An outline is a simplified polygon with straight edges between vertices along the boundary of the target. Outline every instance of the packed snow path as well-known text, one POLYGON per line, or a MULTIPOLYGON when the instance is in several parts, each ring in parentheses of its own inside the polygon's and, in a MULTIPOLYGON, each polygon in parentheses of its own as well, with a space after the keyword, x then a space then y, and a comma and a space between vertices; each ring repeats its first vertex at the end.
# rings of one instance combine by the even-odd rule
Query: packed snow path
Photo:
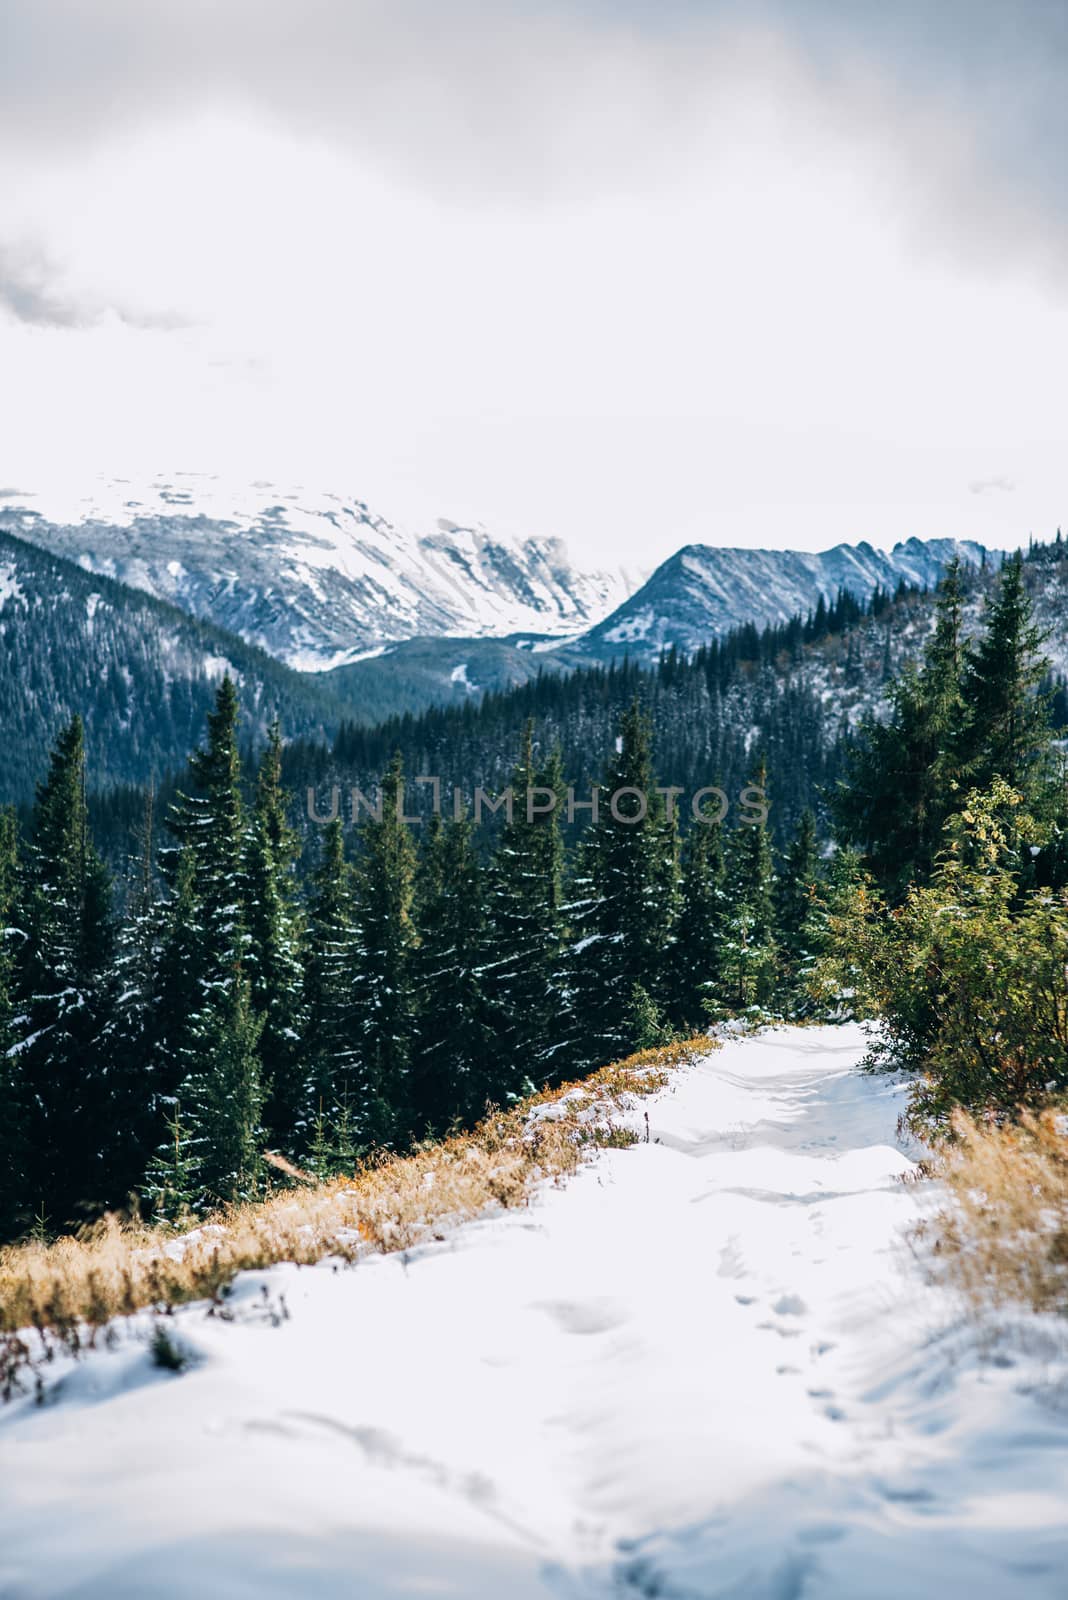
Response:
POLYGON ((1061 1596, 1068 1591, 1068 1423, 1054 1358, 981 1360, 949 1297, 929 1287, 905 1239, 918 1192, 896 1181, 910 1164, 894 1140, 902 1087, 855 1071, 863 1042, 855 1029, 784 1030, 726 1046, 633 1114, 640 1131, 648 1108, 652 1142, 605 1153, 566 1187, 541 1191, 530 1208, 473 1224, 428 1248, 343 1270, 283 1268, 238 1281, 235 1323, 208 1321, 198 1306, 179 1313, 176 1332, 201 1358, 183 1375, 159 1373, 138 1339, 73 1367, 43 1409, 21 1402, 0 1414, 0 1596, 147 1600, 151 1597, 455 1596, 463 1600, 712 1600, 836 1600, 1061 1596), (291 1313, 279 1327, 264 1313, 265 1293, 291 1313))

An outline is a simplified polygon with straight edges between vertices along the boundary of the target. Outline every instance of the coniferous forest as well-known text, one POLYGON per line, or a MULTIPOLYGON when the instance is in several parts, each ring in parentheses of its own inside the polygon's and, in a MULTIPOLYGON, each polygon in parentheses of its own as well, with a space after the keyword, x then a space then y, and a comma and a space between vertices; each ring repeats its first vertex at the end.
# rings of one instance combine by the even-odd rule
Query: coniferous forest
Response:
MULTIPOLYGON (((298 800, 284 788, 285 749, 276 723, 255 763, 243 762, 240 696, 227 676, 173 801, 145 799, 136 848, 116 884, 95 847, 87 809, 89 766, 80 718, 61 730, 25 829, 7 812, 0 835, 0 894, 6 930, 1 974, 3 1236, 67 1228, 113 1207, 173 1220, 284 1185, 288 1168, 324 1177, 376 1152, 403 1150, 531 1091, 724 1018, 837 1014, 870 1001, 903 1012, 887 1050, 920 1067, 947 1023, 944 1000, 913 974, 904 993, 899 941, 951 872, 980 871, 993 846, 973 838, 980 826, 995 829, 1003 917, 1060 917, 1068 869, 1063 782, 1050 728, 1040 645, 1016 561, 1008 566, 977 641, 962 640, 960 572, 947 574, 924 658, 895 681, 887 720, 869 719, 851 745, 846 776, 824 797, 834 814, 833 841, 806 810, 781 848, 771 837, 777 773, 755 754, 744 806, 732 805, 724 821, 697 821, 660 786, 649 714, 636 698, 621 714, 600 775, 603 794, 622 797, 579 830, 565 828, 567 777, 559 748, 540 748, 529 721, 508 776, 518 803, 491 828, 449 805, 420 823, 408 820, 400 755, 382 772, 377 802, 352 829, 340 811, 301 849, 298 800)), ((1044 1053, 1038 1076, 1058 1075, 1044 1053)))

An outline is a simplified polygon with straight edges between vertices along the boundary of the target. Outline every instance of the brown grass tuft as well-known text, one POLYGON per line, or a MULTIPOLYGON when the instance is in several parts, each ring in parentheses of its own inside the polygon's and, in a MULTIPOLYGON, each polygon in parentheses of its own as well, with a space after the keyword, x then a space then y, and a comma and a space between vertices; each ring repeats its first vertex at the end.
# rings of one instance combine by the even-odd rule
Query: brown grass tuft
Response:
POLYGON ((1052 1107, 1037 1113, 1024 1112, 1016 1124, 981 1123, 958 1111, 953 1120, 953 1139, 941 1147, 932 1172, 949 1186, 953 1201, 934 1221, 935 1244, 944 1276, 963 1290, 977 1310, 1015 1304, 1037 1311, 1068 1313, 1068 1114, 1052 1107))
POLYGON ((187 1301, 218 1297, 238 1271, 284 1262, 312 1264, 330 1256, 352 1261, 371 1250, 386 1252, 408 1248, 496 1205, 510 1208, 526 1203, 537 1182, 566 1178, 598 1148, 635 1141, 611 1119, 637 1096, 653 1094, 667 1082, 671 1068, 692 1061, 718 1046, 712 1038, 702 1037, 636 1055, 604 1068, 588 1078, 535 1096, 506 1112, 492 1111, 475 1130, 419 1149, 410 1156, 385 1158, 366 1164, 350 1178, 285 1191, 265 1201, 225 1211, 188 1232, 126 1225, 110 1216, 82 1235, 47 1243, 32 1241, 0 1250, 0 1396, 12 1393, 18 1370, 28 1361, 26 1330, 36 1330, 46 1349, 51 1337, 73 1352, 93 1343, 114 1318, 149 1308, 163 1311, 187 1301))

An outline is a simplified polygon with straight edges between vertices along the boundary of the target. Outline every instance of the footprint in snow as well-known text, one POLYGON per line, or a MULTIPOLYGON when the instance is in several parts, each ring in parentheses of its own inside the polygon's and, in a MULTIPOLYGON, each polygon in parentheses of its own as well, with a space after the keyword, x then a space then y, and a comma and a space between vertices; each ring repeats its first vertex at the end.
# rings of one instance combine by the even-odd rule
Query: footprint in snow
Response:
POLYGON ((558 1301, 536 1303, 536 1308, 545 1311, 564 1332, 576 1335, 592 1335, 610 1331, 623 1325, 628 1319, 628 1312, 616 1302, 606 1299, 582 1302, 558 1301))
POLYGON ((778 1315, 802 1316, 808 1311, 807 1306, 801 1297, 795 1294, 784 1294, 773 1304, 772 1309, 778 1315))

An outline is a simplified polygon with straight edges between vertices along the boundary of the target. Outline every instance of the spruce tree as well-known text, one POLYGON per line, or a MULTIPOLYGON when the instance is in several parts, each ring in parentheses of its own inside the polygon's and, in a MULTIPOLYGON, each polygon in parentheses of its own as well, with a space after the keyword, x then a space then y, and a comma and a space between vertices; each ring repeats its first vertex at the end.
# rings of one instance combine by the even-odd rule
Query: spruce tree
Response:
POLYGON ((678 836, 667 820, 663 797, 658 794, 651 756, 651 731, 648 717, 635 702, 622 718, 617 752, 607 767, 599 800, 599 813, 584 839, 572 910, 577 938, 573 951, 574 1007, 580 1029, 579 1063, 590 1067, 632 1052, 640 1023, 645 1026, 646 1000, 660 1008, 670 997, 666 962, 678 908, 678 836), (636 985, 646 998, 635 1002, 636 985))
POLYGON ((286 799, 281 782, 282 750, 279 724, 275 721, 269 729, 268 742, 259 766, 255 804, 247 848, 245 880, 249 942, 246 967, 250 980, 253 1008, 263 1022, 260 1051, 266 1093, 265 1122, 272 1144, 292 1156, 302 1150, 308 1130, 307 1077, 301 1049, 302 1018, 301 917, 298 908, 294 867, 300 849, 299 838, 288 822, 286 799))
MULTIPOLYGON (((217 692, 214 709, 207 716, 207 745, 192 754, 189 765, 193 794, 180 793, 171 811, 169 826, 180 846, 192 851, 195 868, 195 887, 205 933, 205 982, 228 980, 235 963, 243 961, 249 952, 246 916, 247 884, 245 869, 245 811, 241 788, 241 766, 237 735, 239 704, 234 684, 227 673, 217 692)), ((177 862, 174 850, 165 854, 163 866, 172 873, 177 862)))
POLYGON ((6 808, 0 810, 0 1243, 14 1237, 26 1219, 24 1209, 29 1191, 27 1171, 28 1158, 26 1109, 23 1098, 25 1089, 17 1053, 12 1053, 16 956, 23 934, 16 922, 19 880, 17 826, 14 810, 6 808))
POLYGON ((1022 561, 1018 553, 1003 569, 997 594, 986 610, 983 635, 966 650, 962 689, 967 718, 960 743, 962 778, 969 788, 988 790, 998 776, 1031 801, 1047 777, 1051 740, 1049 702, 1038 690, 1050 664, 1041 654, 1042 636, 1033 619, 1030 601, 1024 583, 1022 561))
MULTIPOLYGON (((770 839, 764 817, 751 821, 740 821, 728 838, 726 885, 727 904, 719 978, 715 986, 713 1012, 735 1016, 771 1010, 779 998, 779 953, 775 937, 775 877, 770 839)), ((753 785, 766 793, 766 772, 762 764, 753 778, 753 785)))
POLYGON ((194 1039, 196 1065, 185 1080, 175 1113, 188 1106, 189 1141, 184 1159, 186 1180, 192 1182, 197 1210, 255 1199, 263 1189, 265 1132, 262 1121, 264 1099, 258 1046, 264 1020, 254 1013, 249 983, 237 970, 229 984, 217 986, 197 1018, 194 1039))
POLYGON ((791 1015, 805 1015, 811 1007, 808 984, 819 950, 819 903, 820 881, 818 838, 815 818, 811 810, 806 809, 783 859, 776 886, 776 917, 778 942, 781 956, 780 988, 791 1015))
MULTIPOLYGON (((225 676, 208 721, 207 745, 191 757, 190 770, 196 794, 180 794, 169 823, 181 846, 168 854, 167 867, 173 889, 164 942, 161 1002, 164 1054, 177 1071, 173 1095, 187 1119, 190 1161, 200 1208, 247 1198, 256 1193, 262 1178, 264 1092, 258 1044, 265 1024, 253 1007, 247 968, 250 956, 245 819, 237 738, 239 707, 233 682, 225 676), (192 990, 186 1009, 176 1009, 188 987, 192 990)), ((165 1159, 168 1145, 164 1139, 158 1159, 165 1159)))
POLYGON ((333 1148, 343 1127, 351 1144, 351 1124, 359 1104, 358 992, 361 981, 359 940, 354 908, 352 872, 345 858, 343 825, 338 817, 323 828, 320 863, 313 878, 304 955, 303 988, 303 1050, 307 1082, 306 1099, 307 1153, 316 1154, 324 1176, 338 1154, 333 1148))
POLYGON ((381 786, 381 817, 369 817, 362 827, 361 852, 356 868, 356 900, 361 939, 362 978, 359 997, 359 1047, 362 1079, 359 1104, 354 1109, 363 1145, 393 1147, 409 1121, 409 1077, 413 1031, 412 956, 416 942, 412 915, 416 859, 410 829, 403 819, 403 770, 400 755, 395 756, 381 786))
POLYGON ((82 722, 76 716, 60 734, 45 781, 38 787, 30 841, 21 870, 19 896, 21 933, 14 980, 15 1004, 11 1044, 24 1114, 26 1203, 40 1209, 51 1227, 68 1226, 126 1198, 116 1192, 107 1157, 113 1151, 121 1111, 104 1044, 115 999, 112 971, 115 939, 110 879, 90 839, 85 798, 85 754, 82 722))
POLYGON ((554 750, 543 767, 535 765, 532 724, 528 720, 521 757, 510 781, 515 798, 511 820, 505 823, 489 874, 489 912, 491 944, 486 975, 486 990, 493 1008, 496 1051, 494 1098, 504 1097, 523 1081, 541 1082, 555 1073, 554 1045, 566 1004, 562 974, 565 929, 563 911, 563 847, 560 824, 565 794, 559 749, 554 750))
POLYGON ((889 688, 890 714, 885 724, 869 717, 850 753, 848 771, 833 800, 839 838, 860 847, 866 863, 885 893, 900 899, 910 881, 930 875, 940 843, 943 824, 960 797, 960 746, 965 717, 962 684, 964 653, 962 626, 963 595, 958 561, 948 567, 939 591, 935 631, 919 669, 907 669, 889 688))
POLYGON ((487 954, 485 902, 482 875, 474 850, 470 823, 464 818, 443 823, 434 817, 420 865, 416 906, 419 941, 413 960, 413 981, 417 1015, 410 1086, 411 1128, 417 1138, 443 1133, 455 1119, 469 1123, 484 1111, 487 1099, 502 1100, 517 1087, 518 1063, 511 1062, 511 1072, 502 1071, 499 1049, 484 988, 483 971, 487 954))
POLYGON ((699 1032, 708 1022, 709 1004, 720 978, 728 906, 722 830, 720 822, 700 821, 690 828, 683 853, 681 910, 673 969, 675 973, 675 1014, 680 1025, 689 1032, 699 1032))

